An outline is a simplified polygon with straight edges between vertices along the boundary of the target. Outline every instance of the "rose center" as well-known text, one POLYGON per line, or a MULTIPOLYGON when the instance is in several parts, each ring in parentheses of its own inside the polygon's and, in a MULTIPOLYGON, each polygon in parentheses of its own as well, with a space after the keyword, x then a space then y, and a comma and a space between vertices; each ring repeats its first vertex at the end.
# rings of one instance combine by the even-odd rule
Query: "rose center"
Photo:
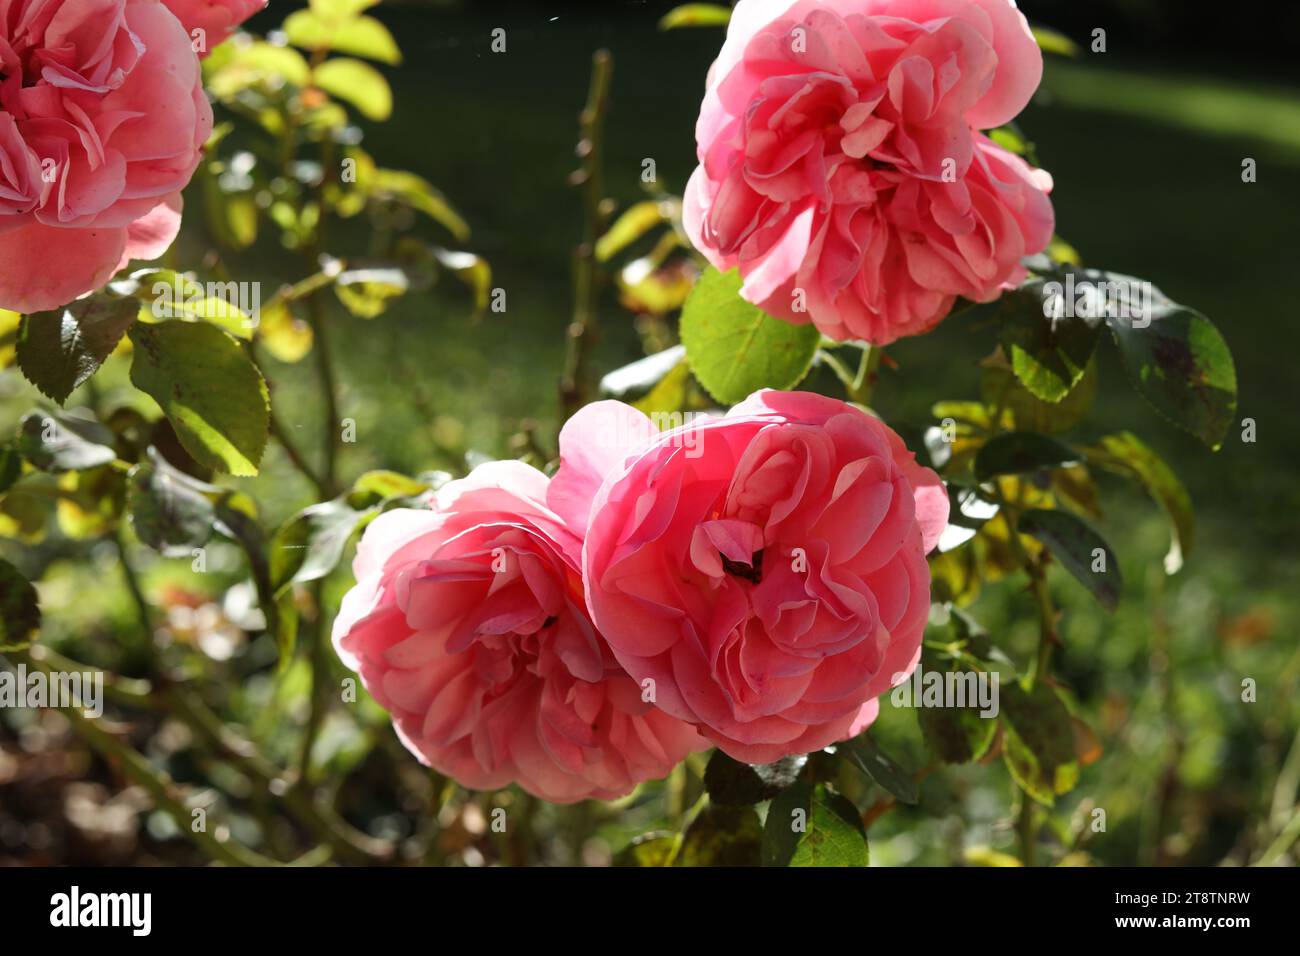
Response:
POLYGON ((763 550, 761 549, 753 553, 749 564, 734 560, 724 555, 720 555, 723 569, 726 573, 750 582, 756 585, 761 583, 763 550))

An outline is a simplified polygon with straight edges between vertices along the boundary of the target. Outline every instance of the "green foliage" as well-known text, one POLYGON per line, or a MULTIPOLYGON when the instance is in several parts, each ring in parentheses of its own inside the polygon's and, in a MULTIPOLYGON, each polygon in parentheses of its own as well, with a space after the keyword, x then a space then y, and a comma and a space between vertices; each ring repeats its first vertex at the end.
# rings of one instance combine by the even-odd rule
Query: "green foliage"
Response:
POLYGON ((659 29, 666 30, 684 27, 725 26, 730 22, 731 8, 720 4, 706 3, 687 3, 674 8, 662 17, 659 22, 659 29))
POLYGON ((1069 713, 1055 690, 1043 681, 1038 681, 1028 692, 1019 684, 1012 682, 1001 688, 1001 695, 1004 761, 1015 780, 1026 793, 1044 805, 1052 806, 1056 797, 1070 791, 1078 781, 1079 766, 1074 749, 1074 733, 1069 713))
POLYGON ((1195 528, 1190 496, 1181 482, 1166 463, 1151 449, 1132 433, 1124 432, 1114 435, 1103 436, 1094 446, 1085 447, 1085 452, 1090 462, 1136 481, 1162 508, 1169 520, 1172 536, 1170 548, 1164 560, 1165 573, 1175 574, 1193 547, 1195 528))
POLYGON ((982 480, 1001 475, 1028 474, 1078 462, 1078 455, 1067 446, 1049 437, 1030 432, 1013 432, 996 436, 982 446, 975 459, 975 475, 982 480))
POLYGON ((1044 543, 1065 569, 1088 590, 1107 611, 1113 612, 1118 604, 1122 586, 1120 570, 1113 551, 1097 532, 1079 518, 1065 511, 1034 509, 1021 514, 1017 527, 1020 532, 1034 536, 1044 543))
POLYGON ((812 324, 796 325, 772 317, 739 297, 742 281, 737 270, 724 274, 707 268, 684 305, 681 318, 681 337, 693 373, 716 400, 729 404, 739 402, 760 388, 790 389, 806 376, 820 341, 820 334, 812 324))
POLYGON ((15 450, 40 470, 55 472, 88 470, 107 464, 116 458, 112 433, 98 423, 75 417, 32 412, 25 416, 20 423, 15 450))
POLYGON ((346 57, 336 57, 328 60, 315 69, 312 75, 313 81, 322 90, 348 102, 369 119, 376 121, 386 121, 392 114, 392 92, 387 81, 379 71, 362 61, 346 57))
POLYGON ((265 380, 233 338, 213 325, 171 320, 154 325, 137 324, 128 332, 135 348, 131 370, 132 383, 155 400, 173 426, 185 450, 204 466, 238 476, 255 475, 265 446, 269 427, 269 397, 265 380))
POLYGON ((136 306, 133 301, 109 294, 97 293, 58 310, 25 316, 17 336, 16 356, 23 374, 47 396, 60 404, 65 402, 74 389, 92 377, 116 347, 135 318, 136 306))
POLYGON ((801 782, 789 788, 771 802, 763 832, 762 857, 764 866, 825 867, 864 867, 868 865, 868 848, 865 830, 857 810, 851 802, 824 783, 801 782))
POLYGON ((841 753, 856 767, 895 798, 906 804, 916 804, 919 799, 917 787, 909 773, 879 747, 869 733, 863 734, 836 745, 836 752, 841 753))
POLYGON ((30 645, 40 625, 40 611, 35 587, 10 563, 0 558, 0 652, 20 650, 30 645))
POLYGON ((679 851, 674 859, 674 865, 689 867, 705 867, 759 866, 764 842, 764 832, 756 811, 751 807, 716 806, 707 805, 697 815, 685 832, 679 851))
POLYGON ((797 780, 807 761, 806 755, 788 757, 774 763, 765 765, 747 765, 734 760, 720 750, 715 750, 704 772, 704 786, 712 802, 720 806, 749 806, 772 798, 797 780))

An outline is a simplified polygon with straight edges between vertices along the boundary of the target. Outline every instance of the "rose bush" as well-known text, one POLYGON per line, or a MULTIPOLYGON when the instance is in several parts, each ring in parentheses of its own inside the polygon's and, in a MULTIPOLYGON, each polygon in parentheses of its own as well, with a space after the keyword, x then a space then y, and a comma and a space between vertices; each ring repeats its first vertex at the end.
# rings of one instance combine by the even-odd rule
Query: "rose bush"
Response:
MULTIPOLYGON (((155 259, 171 244, 180 226, 181 190, 194 174, 213 124, 212 110, 201 86, 199 65, 187 27, 159 0, 0 0, 0 262, 0 307, 26 313, 55 308, 102 284, 131 259, 155 259)), ((171 4, 186 15, 220 6, 232 25, 255 8, 247 4, 171 4)))
POLYGON ((1013 0, 740 0, 709 78, 696 129, 699 164, 684 196, 684 226, 698 249, 721 271, 738 268, 745 279, 742 296, 775 316, 799 323, 811 321, 827 336, 883 344, 928 330, 947 314, 957 296, 984 303, 1024 277, 1021 257, 1041 251, 1052 238, 1051 178, 975 132, 1007 123, 1026 105, 1042 77, 1041 53, 1013 0))
POLYGON ((946 524, 947 496, 936 474, 916 463, 898 436, 871 415, 840 401, 813 394, 762 391, 721 416, 657 435, 639 412, 616 402, 591 404, 568 422, 561 435, 561 464, 550 489, 554 506, 585 529, 583 565, 588 607, 619 662, 637 682, 652 681, 658 706, 693 725, 733 758, 757 764, 815 750, 857 733, 875 718, 877 697, 916 665, 929 606, 929 575, 925 556, 946 524))
POLYGON ((586 613, 578 565, 582 543, 546 505, 547 478, 520 462, 495 462, 441 488, 429 510, 394 509, 370 524, 358 547, 354 568, 357 584, 346 596, 333 628, 335 646, 346 665, 357 671, 376 701, 389 710, 401 740, 421 760, 470 788, 491 789, 515 782, 539 797, 558 802, 623 796, 642 780, 662 777, 688 753, 706 745, 689 726, 644 702, 640 688, 621 670, 586 613))

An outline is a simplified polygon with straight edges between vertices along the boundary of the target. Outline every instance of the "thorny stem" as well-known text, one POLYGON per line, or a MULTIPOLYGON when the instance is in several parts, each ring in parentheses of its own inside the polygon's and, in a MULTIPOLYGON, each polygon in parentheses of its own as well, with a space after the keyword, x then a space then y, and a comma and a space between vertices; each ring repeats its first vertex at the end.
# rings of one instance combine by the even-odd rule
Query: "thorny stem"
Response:
POLYGON ((566 420, 586 402, 588 387, 588 358, 595 335, 598 276, 594 247, 602 232, 605 218, 602 169, 604 122, 608 106, 613 64, 611 53, 602 49, 593 54, 591 79, 587 103, 580 117, 580 140, 576 149, 583 164, 570 181, 582 188, 584 212, 584 236, 574 255, 574 318, 567 331, 567 352, 564 374, 560 389, 562 420, 566 420))

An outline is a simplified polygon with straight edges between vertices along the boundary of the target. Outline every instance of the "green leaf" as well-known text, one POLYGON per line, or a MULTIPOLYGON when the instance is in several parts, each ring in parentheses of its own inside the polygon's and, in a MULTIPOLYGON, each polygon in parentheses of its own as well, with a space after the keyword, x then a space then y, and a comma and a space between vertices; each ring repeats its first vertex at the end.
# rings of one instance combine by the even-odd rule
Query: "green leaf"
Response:
POLYGON ((377 121, 388 120, 392 111, 392 92, 387 80, 378 70, 362 61, 346 57, 328 59, 316 68, 313 74, 314 84, 326 92, 351 104, 367 118, 377 121))
POLYGON ((1114 552, 1101 536, 1080 518, 1066 511, 1034 509, 1023 513, 1018 520, 1018 532, 1033 536, 1046 545, 1064 568, 1080 582, 1107 611, 1115 612, 1122 589, 1121 572, 1114 552), (1093 570, 1100 558, 1104 571, 1093 570))
POLYGON ((980 718, 978 708, 927 707, 918 709, 918 723, 927 745, 933 753, 946 763, 961 764, 979 760, 987 753, 995 737, 997 722, 994 718, 980 718))
MULTIPOLYGON (((918 724, 928 748, 945 763, 962 764, 981 759, 988 751, 995 737, 998 722, 994 716, 981 717, 979 705, 962 707, 917 707, 918 724)), ((928 647, 923 650, 922 668, 925 673, 943 673, 950 670, 956 670, 961 680, 968 681, 967 675, 979 673, 942 660, 928 647)), ((957 614, 953 614, 954 622, 960 624, 957 614)))
POLYGON ((341 560, 348 541, 359 526, 377 513, 377 509, 372 507, 358 511, 341 498, 310 506, 291 518, 277 530, 270 542, 270 585, 276 594, 282 594, 292 583, 303 583, 323 578, 335 569, 341 560))
POLYGON ((842 754, 855 766, 881 787, 897 799, 906 804, 916 804, 919 800, 918 789, 910 774, 885 753, 866 732, 852 739, 835 745, 837 754, 842 754))
POLYGON ((395 498, 414 498, 429 490, 429 484, 393 471, 383 470, 374 470, 362 474, 353 484, 353 493, 362 497, 380 500, 395 498))
POLYGON ((1152 406, 1172 423, 1189 432, 1216 451, 1235 416, 1237 405, 1237 383, 1234 362, 1225 340, 1210 320, 1188 308, 1176 306, 1171 309, 1158 311, 1146 328, 1138 328, 1130 318, 1108 317, 1107 322, 1118 346, 1127 372, 1135 387, 1152 406))
POLYGON ((276 46, 259 39, 247 44, 223 43, 204 64, 205 88, 221 101, 235 100, 246 90, 258 86, 278 91, 285 83, 302 89, 310 83, 311 71, 308 62, 298 51, 288 47, 276 46))
POLYGON ((368 184, 369 193, 375 198, 396 201, 423 213, 446 228, 456 239, 463 242, 469 240, 470 230, 466 222, 439 191, 421 176, 405 171, 380 168, 373 171, 368 184))
POLYGON ((310 10, 297 10, 284 20, 283 28, 290 42, 295 46, 314 51, 320 49, 359 56, 391 65, 399 65, 402 60, 400 49, 388 28, 381 21, 369 16, 361 16, 333 22, 310 10))
POLYGON ((687 3, 672 9, 660 19, 658 26, 660 30, 666 30, 684 27, 725 26, 729 23, 732 11, 729 7, 718 4, 706 3, 687 3))
POLYGON ((375 318, 384 312, 392 299, 398 298, 408 291, 409 281, 405 273, 399 268, 364 268, 346 271, 338 276, 335 283, 335 290, 339 299, 352 314, 365 319, 375 318))
POLYGON ((98 538, 113 530, 120 518, 124 504, 126 481, 124 473, 116 467, 105 466, 91 470, 70 472, 60 476, 57 482, 56 518, 62 535, 75 540, 98 538))
POLYGON ((657 226, 666 221, 660 202, 653 200, 645 200, 632 205, 619 216, 595 245, 595 254, 598 261, 605 262, 657 226))
POLYGON ((866 867, 869 857, 865 830, 856 806, 825 784, 801 782, 789 788, 773 800, 769 809, 763 836, 763 865, 801 867, 866 867))
POLYGON ((1042 51, 1073 58, 1079 57, 1080 47, 1071 39, 1060 32, 1044 27, 1034 26, 1031 31, 1035 40, 1042 51))
POLYGON ((1030 393, 1044 402, 1055 403, 1066 397, 1085 374, 1102 327, 1100 317, 1090 318, 1071 314, 1076 310, 1064 308, 1063 297, 1045 294, 1046 280, 1035 277, 1014 291, 1005 294, 998 312, 1001 322, 1000 338, 1014 374, 1030 393))
POLYGON ((378 4, 381 0, 310 0, 310 9, 324 19, 331 22, 347 20, 378 4))
POLYGON ((808 372, 820 341, 820 333, 813 324, 797 325, 774 318, 740 297, 742 280, 737 270, 723 274, 709 267, 703 274, 683 307, 679 331, 692 369, 704 388, 718 401, 734 405, 761 388, 790 389, 799 383, 808 372))
POLYGON ((1097 361, 1091 361, 1081 378, 1060 401, 1054 403, 1039 399, 1021 383, 1002 357, 999 355, 985 362, 981 377, 981 395, 989 409, 1001 408, 1010 411, 1015 428, 1020 431, 1057 434, 1069 431, 1084 420, 1094 401, 1098 385, 1097 361))
POLYGON ((674 865, 689 867, 717 867, 758 866, 761 861, 763 830, 756 812, 752 807, 727 807, 707 805, 693 820, 686 831, 674 865))
POLYGON ((132 274, 131 281, 135 286, 137 299, 146 304, 154 319, 186 319, 205 320, 244 340, 252 340, 255 322, 238 304, 241 297, 239 284, 235 282, 200 282, 191 276, 166 269, 151 269, 132 274))
POLYGON ((748 806, 770 799, 796 781, 807 761, 807 755, 789 756, 774 763, 763 765, 750 765, 738 762, 719 750, 715 750, 706 766, 704 784, 712 803, 722 806, 748 806))
POLYGON ((1031 432, 1014 432, 996 436, 986 443, 977 453, 974 466, 976 477, 982 481, 998 475, 1031 473, 1077 463, 1080 456, 1070 448, 1049 437, 1031 432))
POLYGON ((256 333, 258 340, 268 353, 280 362, 295 363, 302 360, 311 351, 314 341, 314 333, 310 324, 294 315, 289 305, 281 299, 277 298, 266 304, 260 311, 256 333))
POLYGON ((269 397, 265 380, 235 340, 213 325, 172 320, 156 324, 137 323, 129 333, 135 348, 130 376, 133 384, 155 400, 173 426, 185 450, 201 465, 238 476, 255 476, 267 439, 269 424, 269 397))
POLYGON ((16 357, 24 376, 47 396, 62 405, 74 389, 90 378, 113 351, 135 318, 138 308, 134 300, 100 292, 58 310, 36 313, 24 317, 16 340, 16 357))
POLYGON ((88 470, 110 463, 116 459, 113 433, 99 423, 66 415, 55 415, 34 411, 24 416, 20 423, 14 449, 40 470, 55 472, 88 470))
POLYGON ((1083 449, 1090 463, 1134 480, 1162 507, 1170 523, 1172 535, 1170 548, 1163 561, 1166 573, 1172 575, 1180 569, 1186 556, 1191 553, 1194 542, 1195 525, 1190 496, 1181 482, 1163 459, 1136 436, 1127 432, 1102 437, 1097 444, 1083 449))
POLYGON ((0 559, 0 652, 21 650, 30 646, 41 623, 41 617, 37 594, 33 585, 8 561, 0 559))
POLYGON ((612 862, 615 867, 664 867, 671 866, 678 849, 678 835, 674 833, 656 832, 641 835, 633 839, 629 845, 616 854, 612 862))
POLYGON ((1040 680, 1028 693, 1019 683, 1011 682, 1001 688, 1000 700, 1004 732, 1003 755, 1011 774, 1023 790, 1039 802, 1051 806, 1056 796, 1068 792, 1077 782, 1079 770, 1074 745, 1074 730, 1068 710, 1052 687, 1040 680))
POLYGON ((151 449, 150 461, 134 466, 129 474, 127 505, 135 533, 143 543, 169 557, 188 557, 194 549, 203 547, 211 537, 214 526, 215 509, 209 494, 219 490, 188 475, 175 468, 151 449))

